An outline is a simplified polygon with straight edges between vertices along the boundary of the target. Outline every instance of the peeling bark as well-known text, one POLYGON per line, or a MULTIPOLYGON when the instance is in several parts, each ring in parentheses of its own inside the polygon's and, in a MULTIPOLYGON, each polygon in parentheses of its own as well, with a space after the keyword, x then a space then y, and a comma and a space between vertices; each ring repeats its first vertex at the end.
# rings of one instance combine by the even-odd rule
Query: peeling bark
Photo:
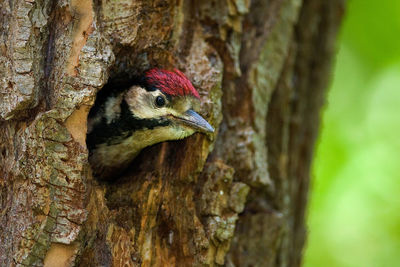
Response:
POLYGON ((313 147, 319 124, 319 114, 327 84, 337 31, 343 11, 343 1, 303 0, 151 1, 59 0, 0 0, 0 245, 0 266, 7 266, 204 266, 299 266, 306 234, 304 222, 313 147), (99 182, 92 176, 85 143, 87 114, 99 90, 128 83, 131 78, 146 69, 153 66, 181 69, 191 80, 201 95, 201 113, 217 130, 214 136, 208 137, 198 134, 181 141, 163 143, 145 149, 122 176, 110 183, 99 182))

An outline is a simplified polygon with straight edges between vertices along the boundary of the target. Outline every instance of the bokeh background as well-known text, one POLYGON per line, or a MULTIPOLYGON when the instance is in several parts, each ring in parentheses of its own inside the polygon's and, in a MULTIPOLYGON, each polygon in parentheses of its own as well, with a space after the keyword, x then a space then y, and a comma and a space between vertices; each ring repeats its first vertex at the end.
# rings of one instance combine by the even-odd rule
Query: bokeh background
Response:
POLYGON ((333 80, 324 112, 320 135, 316 150, 316 157, 313 164, 313 178, 308 215, 309 236, 305 253, 304 266, 308 267, 321 266, 360 266, 365 267, 400 266, 400 0, 349 0, 339 40, 339 50, 336 61, 333 80))

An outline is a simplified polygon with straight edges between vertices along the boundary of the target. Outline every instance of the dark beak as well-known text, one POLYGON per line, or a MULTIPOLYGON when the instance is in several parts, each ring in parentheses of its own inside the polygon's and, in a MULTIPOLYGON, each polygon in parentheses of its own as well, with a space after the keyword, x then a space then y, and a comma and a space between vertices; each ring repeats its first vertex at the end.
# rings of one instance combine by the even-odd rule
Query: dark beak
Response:
POLYGON ((199 114, 192 110, 188 110, 180 116, 178 117, 173 117, 176 119, 181 123, 188 126, 193 128, 198 131, 206 133, 212 133, 214 132, 214 128, 202 117, 199 114))

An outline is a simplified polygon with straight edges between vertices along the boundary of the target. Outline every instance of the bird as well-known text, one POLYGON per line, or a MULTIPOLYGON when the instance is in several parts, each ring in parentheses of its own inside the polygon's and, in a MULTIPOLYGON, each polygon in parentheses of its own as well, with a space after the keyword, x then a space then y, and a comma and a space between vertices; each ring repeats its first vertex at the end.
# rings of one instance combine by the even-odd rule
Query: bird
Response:
POLYGON ((131 84, 114 88, 101 89, 96 98, 95 103, 88 115, 86 143, 89 151, 89 161, 94 176, 101 180, 109 180, 116 177, 129 166, 138 154, 146 147, 165 141, 182 139, 192 135, 197 132, 208 134, 214 132, 214 128, 200 115, 194 109, 200 102, 199 94, 190 81, 179 69, 170 69, 152 68, 135 78, 131 84))

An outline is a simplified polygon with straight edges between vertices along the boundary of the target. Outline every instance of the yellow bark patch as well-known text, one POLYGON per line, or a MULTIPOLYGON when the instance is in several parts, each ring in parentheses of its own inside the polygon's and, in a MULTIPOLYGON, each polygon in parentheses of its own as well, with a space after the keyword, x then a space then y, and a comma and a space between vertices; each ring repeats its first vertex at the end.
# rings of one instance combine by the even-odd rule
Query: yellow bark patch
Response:
POLYGON ((71 266, 72 261, 74 258, 75 253, 77 249, 77 244, 72 244, 68 245, 57 243, 52 243, 51 247, 50 247, 44 260, 44 267, 64 267, 71 266))
POLYGON ((71 52, 66 66, 66 70, 69 76, 77 76, 77 69, 79 62, 79 55, 81 50, 86 43, 89 35, 93 32, 93 28, 92 24, 93 20, 93 5, 92 0, 71 0, 71 12, 73 13, 73 17, 77 17, 78 21, 77 25, 74 29, 73 39, 71 52))
POLYGON ((76 141, 85 148, 86 144, 87 122, 87 116, 90 109, 90 106, 84 105, 82 105, 79 109, 75 110, 67 119, 65 122, 66 127, 73 137, 75 141, 76 141))

